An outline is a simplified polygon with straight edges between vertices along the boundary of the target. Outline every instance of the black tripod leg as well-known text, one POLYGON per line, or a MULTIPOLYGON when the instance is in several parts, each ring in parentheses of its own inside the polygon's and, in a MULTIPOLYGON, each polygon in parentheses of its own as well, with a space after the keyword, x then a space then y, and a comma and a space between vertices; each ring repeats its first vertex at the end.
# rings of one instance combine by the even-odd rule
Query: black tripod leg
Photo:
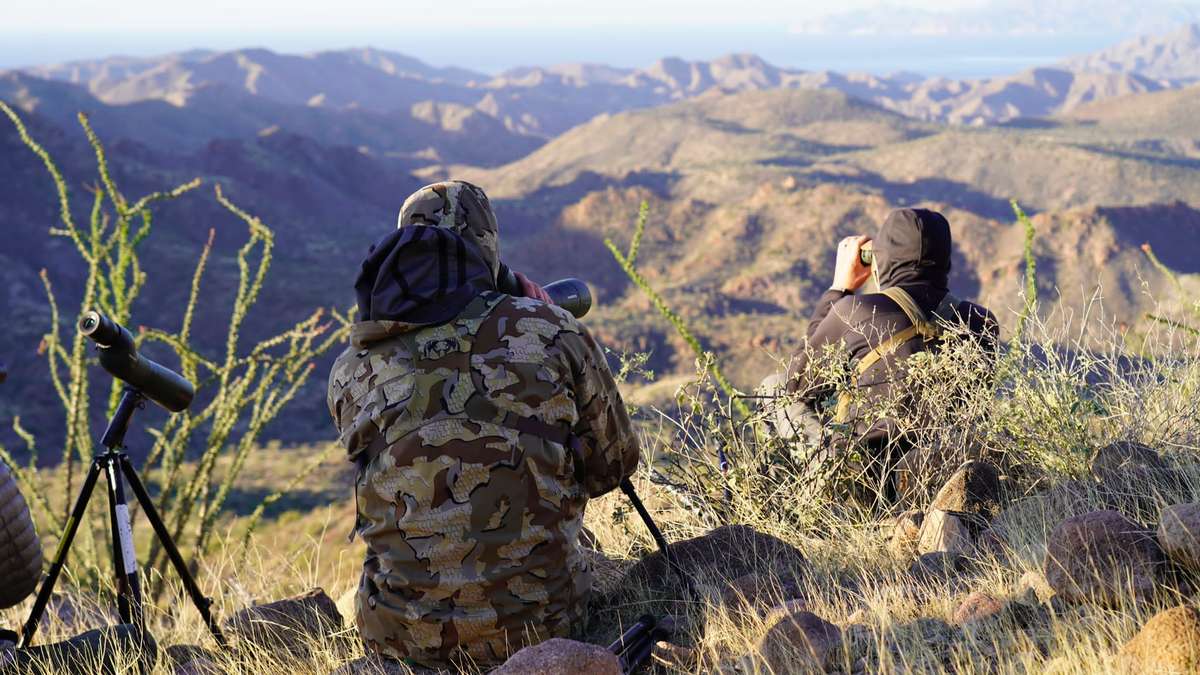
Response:
POLYGON ((227 647, 225 638, 211 612, 212 601, 203 594, 174 543, 172 538, 156 509, 152 500, 131 464, 123 455, 119 461, 129 484, 162 545, 183 583, 193 603, 201 615, 217 643, 222 647, 227 647))
POLYGON ((652 537, 660 549, 669 567, 674 568, 675 564, 666 540, 637 494, 629 479, 623 479, 620 483, 620 488, 630 501, 650 532, 652 537))
POLYGON ((19 647, 24 648, 29 647, 59 576, 65 564, 66 558, 81 521, 85 514, 87 505, 99 475, 102 470, 99 461, 93 461, 66 525, 65 529, 48 572, 21 633, 19 647))
POLYGON ((111 519, 112 523, 113 555, 118 597, 118 609, 122 622, 136 626, 140 630, 144 629, 144 615, 138 573, 138 568, 132 533, 132 524, 123 484, 122 471, 115 465, 119 462, 123 463, 123 454, 108 458, 105 468, 108 481, 108 493, 111 519))

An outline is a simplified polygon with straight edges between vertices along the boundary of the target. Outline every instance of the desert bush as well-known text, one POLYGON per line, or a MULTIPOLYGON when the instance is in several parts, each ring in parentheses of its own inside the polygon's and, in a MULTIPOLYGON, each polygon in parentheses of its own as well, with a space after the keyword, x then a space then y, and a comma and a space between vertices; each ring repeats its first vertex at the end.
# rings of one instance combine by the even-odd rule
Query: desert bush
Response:
MULTIPOLYGON (((222 313, 209 310, 201 320, 216 325, 228 325, 222 351, 211 355, 193 343, 192 330, 203 302, 202 284, 213 249, 213 230, 198 255, 179 329, 143 328, 135 332, 138 348, 157 342, 171 351, 181 373, 197 386, 197 398, 191 409, 169 416, 149 431, 154 441, 142 470, 148 482, 157 487, 156 505, 178 543, 195 551, 203 551, 211 540, 217 518, 249 454, 256 450, 262 429, 281 412, 312 373, 314 359, 346 338, 348 322, 341 313, 318 310, 274 335, 248 346, 240 336, 245 320, 253 310, 272 262, 273 234, 266 225, 228 200, 217 184, 214 199, 247 228, 248 239, 237 252, 238 279, 233 304, 222 313), (219 457, 230 457, 222 476, 214 472, 219 457)), ((0 106, 29 150, 43 161, 57 197, 61 223, 48 234, 71 241, 86 273, 78 307, 62 308, 50 273, 43 269, 41 276, 52 319, 40 347, 64 414, 65 440, 57 468, 59 493, 51 494, 52 485, 39 474, 36 436, 15 422, 15 428, 31 449, 28 463, 21 465, 0 448, 0 454, 15 470, 24 492, 29 495, 44 535, 61 533, 65 519, 54 505, 69 510, 77 487, 77 470, 87 467, 94 449, 89 411, 95 394, 109 378, 94 379, 86 339, 73 328, 79 315, 95 308, 123 325, 135 319, 134 305, 148 281, 139 256, 152 230, 154 206, 197 189, 200 179, 132 200, 119 188, 108 165, 104 148, 83 113, 78 120, 95 154, 98 181, 90 186, 91 202, 87 225, 77 225, 68 183, 47 151, 34 139, 13 109, 0 101, 0 106)), ((107 519, 99 516, 83 528, 76 576, 104 578, 100 541, 106 540, 107 519)), ((114 379, 108 387, 107 413, 115 410, 123 385, 114 379)), ((157 569, 164 559, 156 541, 149 550, 147 569, 157 569)))

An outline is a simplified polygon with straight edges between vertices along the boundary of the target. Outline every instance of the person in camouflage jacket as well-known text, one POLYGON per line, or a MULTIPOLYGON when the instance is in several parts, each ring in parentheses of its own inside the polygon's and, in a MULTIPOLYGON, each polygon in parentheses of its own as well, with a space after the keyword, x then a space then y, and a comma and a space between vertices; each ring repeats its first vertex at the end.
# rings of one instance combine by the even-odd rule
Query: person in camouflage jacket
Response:
MULTIPOLYGON (((425 187, 404 202, 397 229, 373 246, 356 284, 360 316, 352 328, 349 348, 336 360, 329 378, 328 403, 343 446, 360 468, 356 484, 357 532, 366 540, 367 552, 356 600, 356 623, 369 651, 430 666, 470 663, 481 666, 499 663, 522 646, 569 634, 585 613, 592 578, 578 541, 587 500, 610 491, 637 468, 640 448, 603 352, 588 332, 570 313, 536 298, 508 296, 495 291, 500 262, 496 218, 482 189, 454 180, 425 187)), ((528 294, 545 297, 522 277, 528 294)))

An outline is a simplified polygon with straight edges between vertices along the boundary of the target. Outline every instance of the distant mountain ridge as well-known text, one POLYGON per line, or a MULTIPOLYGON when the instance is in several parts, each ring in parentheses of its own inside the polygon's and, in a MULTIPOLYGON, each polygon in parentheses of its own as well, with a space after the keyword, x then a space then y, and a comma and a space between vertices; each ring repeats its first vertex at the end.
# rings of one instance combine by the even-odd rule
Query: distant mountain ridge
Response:
MULTIPOLYGON (((667 57, 643 69, 627 69, 598 64, 570 64, 512 69, 494 77, 454 67, 434 67, 402 54, 371 48, 320 52, 303 55, 278 54, 261 48, 220 52, 196 51, 149 59, 113 58, 25 69, 28 75, 79 85, 104 103, 120 106, 159 100, 180 108, 190 106, 215 86, 249 105, 251 100, 306 108, 383 115, 410 115, 431 123, 435 120, 491 129, 483 117, 494 119, 511 136, 548 140, 599 115, 651 107, 702 96, 771 89, 834 89, 917 119, 972 125, 1008 123, 1016 119, 1067 114, 1079 106, 1111 98, 1174 88, 1200 77, 1200 26, 1142 39, 1097 54, 1007 76, 979 80, 927 79, 911 74, 879 75, 796 70, 776 66, 753 54, 731 54, 706 62, 667 57)), ((478 163, 478 159, 437 152, 437 164, 478 163)), ((276 125, 287 127, 286 117, 276 125)))
POLYGON ((1063 67, 1080 72, 1101 73, 1135 73, 1146 77, 1190 82, 1200 80, 1200 23, 1192 23, 1167 34, 1142 36, 1094 54, 1069 59, 1063 63, 1063 67))

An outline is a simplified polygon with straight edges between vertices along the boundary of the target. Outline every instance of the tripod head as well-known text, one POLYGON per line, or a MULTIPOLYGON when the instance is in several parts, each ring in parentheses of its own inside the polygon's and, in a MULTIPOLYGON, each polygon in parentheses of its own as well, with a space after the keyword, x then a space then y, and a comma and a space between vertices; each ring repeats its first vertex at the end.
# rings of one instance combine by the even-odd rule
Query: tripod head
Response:
POLYGON ((80 332, 96 343, 101 365, 108 372, 140 392, 146 397, 171 412, 180 412, 188 408, 196 392, 192 383, 173 371, 139 354, 132 336, 127 329, 96 311, 85 312, 79 323, 80 332))

